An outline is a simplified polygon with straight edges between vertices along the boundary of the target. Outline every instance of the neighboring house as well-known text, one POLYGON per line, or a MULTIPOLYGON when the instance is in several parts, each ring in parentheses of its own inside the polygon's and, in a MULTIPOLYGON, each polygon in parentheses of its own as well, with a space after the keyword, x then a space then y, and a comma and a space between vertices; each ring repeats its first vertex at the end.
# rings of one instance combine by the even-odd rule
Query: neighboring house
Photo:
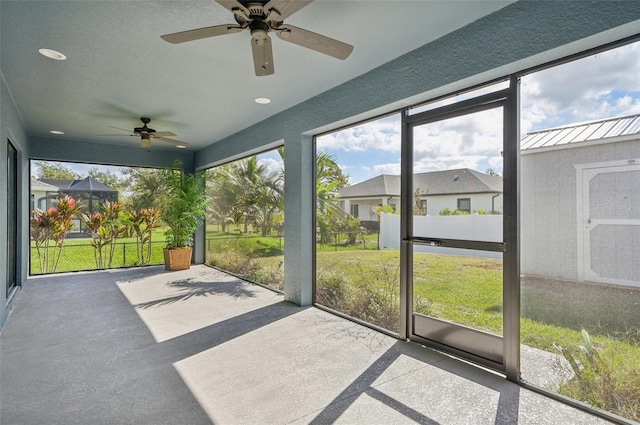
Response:
POLYGON ((32 177, 30 186, 31 192, 31 200, 30 211, 36 209, 45 210, 55 205, 59 194, 59 187, 53 185, 37 179, 33 178, 32 177))
MULTIPOLYGON (((428 215, 439 215, 441 211, 447 208, 453 211, 457 209, 471 213, 475 211, 483 210, 489 213, 502 213, 502 178, 466 168, 414 174, 414 194, 419 191, 420 209, 428 215)), ((380 175, 365 181, 346 187, 339 192, 340 206, 352 215, 359 218, 363 221, 372 221, 377 220, 376 207, 389 205, 396 211, 400 206, 400 175, 380 175)), ((414 205, 417 198, 413 195, 414 205)))
POLYGON ((522 237, 521 270, 523 274, 575 281, 589 281, 640 286, 640 262, 636 256, 640 247, 640 114, 638 114, 529 133, 521 142, 521 233, 522 237))

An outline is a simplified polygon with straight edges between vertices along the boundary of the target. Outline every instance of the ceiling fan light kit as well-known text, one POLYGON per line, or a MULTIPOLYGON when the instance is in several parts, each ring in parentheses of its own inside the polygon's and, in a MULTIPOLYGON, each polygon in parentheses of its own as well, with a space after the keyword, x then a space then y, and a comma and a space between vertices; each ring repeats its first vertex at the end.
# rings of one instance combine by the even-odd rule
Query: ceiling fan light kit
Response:
POLYGON ((353 50, 353 46, 319 34, 290 25, 285 25, 284 20, 313 1, 311 0, 278 0, 262 1, 215 0, 232 13, 237 25, 230 24, 207 27, 163 35, 162 39, 170 43, 175 44, 233 33, 248 29, 251 35, 251 42, 255 73, 256 76, 272 75, 274 71, 272 44, 268 32, 275 32, 280 39, 342 60, 346 59, 353 50))
POLYGON ((150 134, 143 134, 141 135, 141 139, 140 146, 143 148, 150 148, 151 146, 151 139, 149 135, 150 134))

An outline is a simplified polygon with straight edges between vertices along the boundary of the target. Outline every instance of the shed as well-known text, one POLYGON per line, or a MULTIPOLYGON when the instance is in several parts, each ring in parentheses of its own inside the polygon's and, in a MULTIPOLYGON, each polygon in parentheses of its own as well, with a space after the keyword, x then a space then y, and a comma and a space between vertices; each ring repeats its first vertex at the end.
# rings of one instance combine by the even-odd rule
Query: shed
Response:
POLYGON ((640 287, 640 261, 636 258, 640 248, 640 114, 576 124, 529 133, 521 141, 521 202, 522 210, 521 233, 522 237, 521 272, 526 275, 556 279, 616 284, 640 287))

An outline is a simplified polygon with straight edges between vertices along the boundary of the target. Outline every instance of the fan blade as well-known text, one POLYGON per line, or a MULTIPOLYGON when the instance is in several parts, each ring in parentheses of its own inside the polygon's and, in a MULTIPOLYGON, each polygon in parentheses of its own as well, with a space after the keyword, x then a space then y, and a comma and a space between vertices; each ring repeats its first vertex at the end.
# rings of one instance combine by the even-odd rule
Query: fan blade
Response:
POLYGON ((159 138, 160 137, 173 137, 177 135, 172 132, 168 131, 159 131, 161 132, 156 132, 149 134, 153 137, 159 138))
POLYGON ((184 147, 188 146, 188 143, 186 142, 181 141, 164 137, 153 137, 154 140, 158 140, 164 142, 175 145, 176 146, 184 146, 184 147))
POLYGON ((99 134, 96 136, 105 137, 115 137, 132 136, 139 136, 135 134, 99 134))
POLYGON ((285 25, 278 29, 277 34, 280 39, 317 51, 336 58, 344 60, 350 55, 353 50, 353 46, 331 38, 306 30, 290 25, 285 25))
POLYGON ((113 126, 109 126, 107 127, 113 128, 115 129, 124 131, 128 133, 134 133, 129 129, 125 129, 113 126))
POLYGON ((243 28, 239 26, 231 24, 222 25, 207 27, 175 33, 162 35, 161 38, 169 43, 176 44, 190 41, 233 33, 240 32, 243 28))
POLYGON ((268 13, 274 10, 278 13, 277 20, 275 16, 271 16, 271 18, 279 22, 281 22, 285 19, 293 14, 313 1, 314 0, 272 0, 264 5, 264 10, 268 13))
POLYGON ((233 9, 238 9, 243 10, 246 14, 248 17, 249 13, 248 9, 243 5, 236 0, 217 0, 215 1, 224 7, 228 10, 232 12, 235 10, 233 9))
POLYGON ((251 39, 255 73, 256 76, 264 76, 274 74, 273 55, 271 41, 270 37, 265 32, 263 36, 255 36, 251 39))

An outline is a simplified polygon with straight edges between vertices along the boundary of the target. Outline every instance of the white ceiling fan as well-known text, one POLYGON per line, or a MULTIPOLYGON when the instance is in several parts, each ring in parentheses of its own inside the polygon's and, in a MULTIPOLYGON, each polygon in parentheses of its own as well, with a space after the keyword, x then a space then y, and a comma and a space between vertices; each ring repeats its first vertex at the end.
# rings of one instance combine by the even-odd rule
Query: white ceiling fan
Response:
POLYGON ((337 40, 300 28, 284 23, 285 19, 313 1, 310 0, 215 0, 233 14, 236 24, 219 25, 163 35, 161 39, 174 44, 239 32, 246 29, 250 31, 255 74, 259 77, 274 74, 273 54, 269 32, 274 32, 281 39, 342 60, 346 59, 352 52, 353 46, 337 40))

